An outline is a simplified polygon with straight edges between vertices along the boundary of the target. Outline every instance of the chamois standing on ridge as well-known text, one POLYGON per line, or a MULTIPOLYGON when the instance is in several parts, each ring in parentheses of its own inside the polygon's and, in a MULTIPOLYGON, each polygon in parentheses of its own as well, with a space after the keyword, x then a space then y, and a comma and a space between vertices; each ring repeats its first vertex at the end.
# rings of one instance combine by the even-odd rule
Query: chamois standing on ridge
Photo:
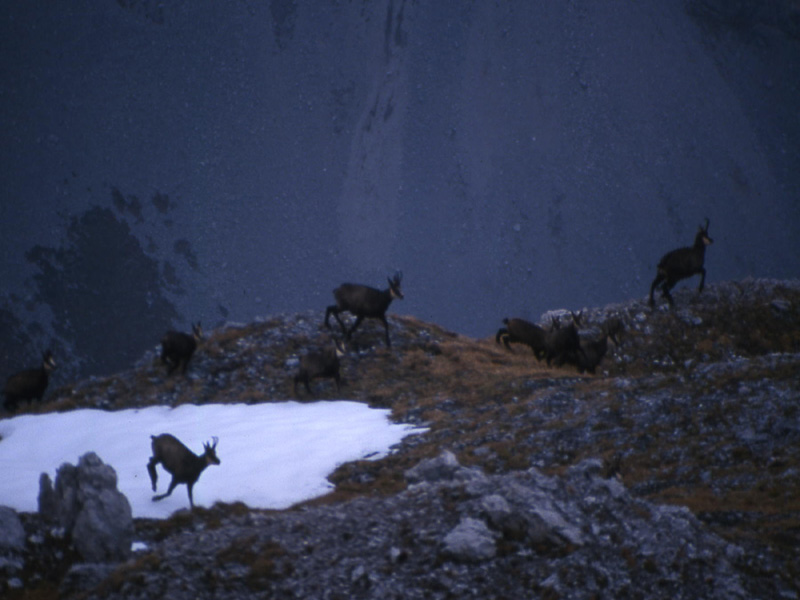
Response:
POLYGON ((57 366, 49 349, 42 354, 42 365, 38 368, 23 370, 9 376, 3 391, 5 398, 4 407, 9 413, 16 410, 18 401, 31 400, 41 401, 43 397, 49 382, 49 373, 57 366))
POLYGON ((708 235, 709 219, 705 218, 705 225, 700 226, 696 235, 693 246, 680 248, 670 251, 661 258, 657 267, 657 274, 651 285, 648 304, 652 307, 655 303, 653 297, 656 287, 660 285, 663 295, 667 300, 670 306, 675 306, 670 291, 680 280, 699 274, 701 277, 698 289, 698 294, 703 291, 706 272, 704 265, 704 259, 706 247, 714 242, 708 235))
POLYGON ((340 326, 345 339, 349 340, 356 328, 360 325, 364 318, 377 318, 383 323, 385 331, 385 339, 387 347, 391 347, 388 324, 385 314, 389 306, 394 299, 404 299, 400 287, 402 273, 397 271, 392 278, 387 278, 389 286, 385 291, 359 284, 344 283, 333 291, 336 304, 327 307, 324 322, 326 327, 330 328, 329 318, 332 313, 340 326), (340 312, 349 312, 357 318, 351 328, 347 330, 339 315, 340 312))
POLYGON ((343 343, 338 340, 334 340, 333 345, 318 352, 311 352, 301 357, 300 362, 299 370, 293 381, 293 392, 296 397, 297 393, 297 385, 299 381, 303 383, 307 392, 311 395, 310 381, 315 378, 331 378, 335 379, 337 391, 340 389, 341 382, 340 371, 340 363, 339 358, 345 354, 345 347, 343 343))
POLYGON ((152 442, 152 456, 147 465, 147 469, 151 480, 153 493, 157 487, 157 477, 156 466, 160 463, 165 470, 173 476, 166 493, 153 496, 152 501, 158 501, 170 495, 178 484, 186 484, 191 508, 193 510, 193 487, 206 467, 210 465, 219 465, 220 461, 216 453, 218 438, 212 437, 213 444, 204 443, 204 454, 197 456, 175 437, 170 434, 162 434, 158 436, 151 436, 152 442))
POLYGON ((497 344, 501 342, 510 350, 510 343, 519 343, 529 346, 538 361, 542 360, 547 355, 547 332, 541 327, 520 318, 505 318, 502 322, 506 325, 497 331, 495 339, 497 344))
POLYGON ((568 326, 562 328, 557 317, 553 318, 551 328, 547 335, 546 344, 546 351, 545 355, 547 364, 549 367, 553 361, 555 366, 559 367, 566 363, 578 365, 579 360, 585 360, 585 356, 582 358, 580 357, 583 353, 578 332, 578 326, 580 326, 580 318, 582 313, 575 314, 571 311, 572 320, 568 326))
POLYGON ((166 364, 168 367, 167 375, 171 375, 174 371, 180 367, 183 374, 185 374, 189 363, 198 345, 203 339, 203 332, 199 320, 196 324, 192 324, 192 335, 176 331, 168 331, 163 337, 161 341, 162 350, 160 358, 162 363, 166 364))

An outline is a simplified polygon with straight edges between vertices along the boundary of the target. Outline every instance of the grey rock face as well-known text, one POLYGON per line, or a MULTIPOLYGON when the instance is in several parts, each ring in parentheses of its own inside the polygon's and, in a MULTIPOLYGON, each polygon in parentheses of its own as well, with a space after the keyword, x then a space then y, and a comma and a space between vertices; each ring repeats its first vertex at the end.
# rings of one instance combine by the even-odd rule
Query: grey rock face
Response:
POLYGON ((24 549, 25 543, 25 533, 21 522, 15 511, 8 507, 0 506, 0 552, 9 550, 16 551, 24 549))
POLYGON ((475 562, 493 558, 496 553, 495 541, 491 532, 484 521, 472 518, 464 518, 444 539, 444 553, 452 558, 469 562, 475 562))
POLYGON ((481 470, 461 466, 452 452, 445 450, 437 457, 424 460, 405 472, 405 478, 410 484, 447 482, 456 483, 464 483, 468 485, 479 486, 485 477, 481 470))
POLYGON ((133 533, 132 512, 127 498, 117 490, 117 479, 114 469, 104 463, 95 453, 91 452, 81 457, 77 467, 65 462, 58 470, 54 487, 46 473, 40 478, 39 513, 44 519, 65 529, 82 558, 88 562, 104 562, 122 560, 129 556, 133 533))
POLYGON ((406 480, 410 483, 417 483, 425 481, 438 481, 452 478, 454 474, 460 467, 455 455, 449 451, 444 451, 441 455, 435 458, 424 460, 409 470, 405 474, 406 480))

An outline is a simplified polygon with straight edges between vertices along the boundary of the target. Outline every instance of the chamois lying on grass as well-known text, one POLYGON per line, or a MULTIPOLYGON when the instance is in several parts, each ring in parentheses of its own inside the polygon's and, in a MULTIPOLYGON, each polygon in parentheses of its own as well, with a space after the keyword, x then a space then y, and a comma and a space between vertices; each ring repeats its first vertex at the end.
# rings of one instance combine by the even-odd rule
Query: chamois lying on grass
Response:
POLYGON ((147 465, 148 472, 152 483, 152 489, 155 493, 157 486, 157 477, 156 466, 160 463, 166 471, 172 475, 172 479, 166 493, 154 496, 152 501, 158 501, 170 495, 178 484, 186 484, 191 507, 193 510, 193 487, 200 475, 208 465, 220 465, 216 452, 218 440, 216 437, 212 438, 213 445, 205 443, 203 455, 196 455, 175 437, 170 434, 162 434, 158 436, 151 436, 152 442, 152 456, 147 465))
POLYGON ((519 343, 529 346, 537 360, 541 360, 547 355, 547 332, 539 326, 520 318, 503 319, 504 327, 499 329, 496 334, 496 344, 501 342, 510 350, 510 343, 519 343))
POLYGON ((166 364, 168 367, 167 375, 172 374, 176 369, 181 368, 181 372, 185 374, 189 363, 198 345, 203 339, 203 332, 200 322, 192 325, 192 335, 176 331, 168 331, 163 337, 161 341, 162 350, 160 359, 162 363, 166 364))
POLYGON ((648 304, 652 307, 655 303, 653 297, 656 287, 661 286, 662 295, 666 298, 671 308, 674 304, 670 291, 680 280, 699 274, 701 277, 698 289, 698 293, 702 292, 706 274, 704 266, 704 259, 706 247, 714 242, 708 235, 709 219, 707 217, 704 226, 700 226, 696 235, 693 246, 679 248, 671 251, 664 255, 658 264, 656 276, 651 285, 648 304))
POLYGON ((400 289, 402 273, 398 271, 391 279, 387 278, 389 286, 386 290, 379 290, 365 285, 346 283, 336 288, 333 292, 336 303, 327 307, 324 322, 326 327, 330 328, 329 318, 332 313, 340 326, 345 339, 349 340, 355 330, 365 318, 377 318, 383 323, 385 330, 385 339, 387 347, 391 347, 387 320, 385 314, 393 299, 400 299, 404 297, 400 289), (340 312, 349 312, 357 317, 351 328, 347 330, 339 315, 340 312))
POLYGON ((307 392, 311 395, 310 381, 315 378, 332 378, 336 381, 337 392, 340 388, 341 383, 339 358, 345 354, 345 347, 343 343, 338 340, 334 340, 333 345, 318 352, 310 352, 301 358, 299 370, 293 381, 293 392, 296 397, 297 393, 297 386, 298 382, 302 382, 307 392))
POLYGON ((43 352, 41 367, 23 370, 11 375, 7 380, 3 392, 5 397, 4 408, 11 413, 16 410, 18 401, 30 401, 34 400, 41 401, 43 397, 49 382, 49 373, 55 368, 56 364, 50 350, 43 352))

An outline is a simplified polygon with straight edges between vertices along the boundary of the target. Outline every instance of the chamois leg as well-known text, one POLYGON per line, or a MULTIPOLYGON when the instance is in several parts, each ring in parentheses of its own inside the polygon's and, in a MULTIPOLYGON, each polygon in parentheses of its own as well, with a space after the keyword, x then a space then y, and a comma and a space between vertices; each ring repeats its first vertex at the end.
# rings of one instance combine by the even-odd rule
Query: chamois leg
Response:
MULTIPOLYGON (((587 355, 583 348, 584 347, 579 346, 576 352, 575 358, 577 364, 581 364, 581 359, 585 364, 589 364, 589 360, 587 355)), ((594 368, 592 368, 591 373, 594 374, 594 368)))
POLYGON ((658 271, 656 278, 652 281, 649 297, 649 306, 653 307, 655 303, 654 300, 654 292, 656 288, 665 278, 664 272, 658 271))
POLYGON ((151 480, 152 486, 152 491, 156 492, 157 486, 157 477, 156 466, 159 461, 153 456, 147 464, 147 469, 151 480))
POLYGON ((670 291, 676 284, 678 282, 671 279, 667 279, 662 286, 662 294, 667 300, 671 308, 674 307, 674 302, 673 298, 670 293, 670 291))
POLYGON ((510 338, 509 332, 507 328, 500 328, 497 332, 495 337, 496 343, 502 343, 508 350, 512 350, 510 343, 509 336, 510 338))
POLYGON ((190 509, 192 510, 194 509, 193 500, 193 483, 188 483, 187 485, 188 495, 190 502, 190 509))
POLYGON ((330 329, 329 317, 332 313, 340 327, 343 335, 347 335, 345 326, 343 322, 339 316, 340 310, 338 305, 332 305, 327 307, 326 311, 325 322, 325 326, 330 329))
POLYGON ((329 329, 330 329, 329 318, 332 312, 334 314, 339 311, 337 305, 331 305, 326 308, 324 323, 325 327, 329 329))
POLYGON ((159 495, 153 496, 152 501, 159 501, 166 497, 170 496, 174 489, 179 483, 173 478, 168 489, 166 493, 159 495))
POLYGON ((162 362, 168 366, 167 375, 169 376, 174 372, 178 366, 177 362, 167 357, 162 357, 162 362))
POLYGON ((307 374, 303 373, 304 374, 299 374, 294 378, 293 385, 293 395, 297 396, 297 383, 301 381, 304 385, 308 393, 310 394, 309 379, 307 374))
POLYGON ((387 347, 391 347, 391 344, 389 335, 389 331, 388 322, 384 314, 380 318, 380 319, 383 323, 385 330, 385 339, 387 347))
POLYGON ((698 289, 698 294, 702 291, 704 287, 704 283, 706 275, 706 271, 704 267, 700 271, 700 273, 701 277, 698 289))
MULTIPOLYGON (((359 325, 360 325, 364 318, 362 315, 358 315, 353 325, 350 329, 349 331, 345 332, 345 335, 348 340, 350 339, 353 333, 359 325)), ((343 327, 343 332, 344 330, 344 325, 343 327)))

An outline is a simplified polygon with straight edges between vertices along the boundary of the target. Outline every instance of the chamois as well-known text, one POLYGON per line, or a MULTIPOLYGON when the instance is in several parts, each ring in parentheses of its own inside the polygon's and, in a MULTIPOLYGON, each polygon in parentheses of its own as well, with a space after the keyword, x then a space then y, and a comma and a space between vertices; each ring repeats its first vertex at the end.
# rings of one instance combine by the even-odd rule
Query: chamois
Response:
POLYGON ((42 354, 42 364, 39 368, 23 370, 11 375, 7 380, 3 392, 5 396, 4 407, 9 413, 16 410, 18 401, 33 400, 41 401, 43 397, 49 382, 49 373, 57 366, 49 349, 42 354))
POLYGON ((578 355, 577 367, 579 372, 583 373, 587 371, 592 374, 595 374, 596 368, 600 363, 608 351, 608 340, 610 336, 609 332, 605 323, 601 328, 601 334, 599 338, 593 339, 581 339, 580 345, 583 351, 582 355, 578 355))
POLYGON ((621 345, 621 336, 624 330, 624 325, 622 321, 619 317, 613 317, 603 322, 600 326, 600 336, 592 339, 581 339, 580 345, 584 353, 578 356, 577 368, 580 373, 587 371, 595 375, 596 369, 608 352, 608 340, 611 339, 616 347, 621 345))
POLYGON ((333 292, 336 303, 327 307, 324 322, 326 327, 330 328, 329 318, 332 313, 340 326, 345 339, 349 340, 355 330, 365 318, 377 318, 383 323, 385 330, 385 339, 387 347, 391 347, 388 324, 385 314, 393 299, 404 299, 400 287, 402 272, 397 272, 391 279, 387 278, 389 285, 387 290, 379 290, 365 285, 346 283, 336 288, 333 292), (348 331, 338 314, 343 311, 348 312, 356 316, 356 320, 348 331))
POLYGON ((614 343, 614 345, 618 347, 622 345, 622 335, 624 334, 625 328, 624 324, 621 318, 616 316, 608 319, 602 324, 601 329, 614 343))
POLYGON ((176 331, 168 331, 163 337, 161 341, 162 350, 160 359, 162 363, 168 366, 167 376, 171 374, 180 366, 182 374, 185 374, 189 363, 199 343, 203 338, 203 333, 200 321, 192 325, 192 335, 176 331))
POLYGON ((170 434, 162 434, 158 436, 151 436, 152 442, 152 456, 147 465, 147 469, 152 483, 152 489, 155 493, 157 486, 157 478, 156 465, 160 463, 165 470, 172 475, 172 480, 166 493, 153 496, 152 501, 158 501, 170 495, 178 484, 186 484, 187 486, 191 509, 193 509, 193 487, 203 470, 210 465, 219 465, 220 461, 216 453, 218 438, 212 437, 213 445, 205 442, 203 455, 196 455, 175 437, 170 434))
POLYGON ((653 295, 656 287, 660 285, 662 293, 671 307, 675 304, 669 291, 681 280, 699 274, 701 277, 698 289, 698 293, 703 291, 706 272, 704 265, 704 259, 706 247, 714 242, 708 235, 709 219, 705 218, 705 225, 700 226, 696 235, 693 246, 680 248, 670 251, 661 258, 657 268, 657 275, 651 285, 649 297, 649 306, 654 306, 654 300, 653 295))
POLYGON ((547 352, 546 342, 547 340, 547 332, 539 326, 520 318, 506 318, 502 320, 506 326, 498 330, 496 336, 496 344, 501 342, 510 350, 510 343, 520 343, 529 346, 537 360, 540 360, 546 356, 547 352))
POLYGON ((307 392, 311 395, 310 380, 317 378, 331 378, 335 379, 337 392, 340 388, 341 383, 339 358, 345 354, 345 347, 343 343, 338 340, 334 340, 332 347, 328 347, 319 352, 311 352, 307 354, 300 359, 300 365, 298 374, 294 376, 293 387, 293 392, 296 397, 297 393, 297 386, 298 382, 303 382, 307 392))
POLYGON ((577 364, 579 360, 586 360, 579 357, 583 353, 577 328, 580 324, 581 313, 576 314, 571 312, 572 320, 567 327, 562 328, 557 318, 553 318, 551 330, 548 332, 546 340, 546 362, 549 367, 553 361, 557 367, 561 367, 564 363, 577 364))
POLYGON ((593 340, 581 340, 581 344, 582 354, 578 356, 577 367, 580 373, 587 371, 592 374, 595 374, 596 368, 600 363, 606 354, 608 349, 608 334, 604 333, 600 338, 593 340))

